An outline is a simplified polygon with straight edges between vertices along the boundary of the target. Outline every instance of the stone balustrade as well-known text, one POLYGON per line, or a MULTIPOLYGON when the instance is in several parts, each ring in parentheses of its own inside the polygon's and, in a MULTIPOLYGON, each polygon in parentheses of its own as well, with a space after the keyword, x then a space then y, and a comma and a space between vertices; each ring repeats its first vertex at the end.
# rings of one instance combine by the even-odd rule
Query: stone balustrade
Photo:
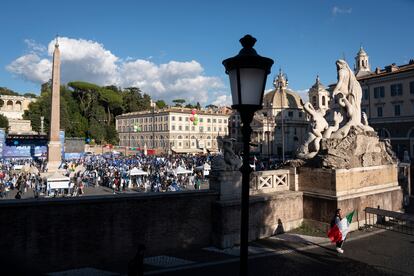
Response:
POLYGON ((282 170, 260 171, 254 172, 251 174, 250 189, 250 193, 251 195, 255 194, 268 193, 280 191, 284 191, 289 190, 289 175, 290 171, 281 169, 282 170))

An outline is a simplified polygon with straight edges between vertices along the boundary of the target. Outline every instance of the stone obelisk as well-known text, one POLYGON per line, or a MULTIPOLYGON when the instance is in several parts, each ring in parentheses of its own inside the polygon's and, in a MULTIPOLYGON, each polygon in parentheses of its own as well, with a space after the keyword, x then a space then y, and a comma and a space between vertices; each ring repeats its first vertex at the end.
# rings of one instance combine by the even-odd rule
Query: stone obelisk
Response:
POLYGON ((47 167, 49 172, 53 172, 57 171, 61 163, 61 153, 60 130, 60 55, 59 46, 57 38, 53 55, 52 82, 51 108, 50 121, 50 128, 48 148, 48 163, 47 167))

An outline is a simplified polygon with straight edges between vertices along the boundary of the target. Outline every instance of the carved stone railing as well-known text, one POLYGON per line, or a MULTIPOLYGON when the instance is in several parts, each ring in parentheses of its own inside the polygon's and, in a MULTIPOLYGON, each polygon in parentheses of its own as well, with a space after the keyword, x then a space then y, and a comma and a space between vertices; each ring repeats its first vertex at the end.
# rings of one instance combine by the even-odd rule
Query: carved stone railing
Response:
POLYGON ((289 176, 290 170, 273 170, 269 171, 260 171, 251 173, 250 188, 250 194, 254 194, 269 193, 278 191, 282 191, 289 190, 289 176))

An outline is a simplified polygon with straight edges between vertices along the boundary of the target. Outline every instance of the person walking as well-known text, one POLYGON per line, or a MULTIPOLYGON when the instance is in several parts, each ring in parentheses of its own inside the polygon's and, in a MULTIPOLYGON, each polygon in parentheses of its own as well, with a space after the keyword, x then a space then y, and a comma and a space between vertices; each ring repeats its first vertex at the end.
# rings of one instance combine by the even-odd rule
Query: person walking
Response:
POLYGON ((343 217, 342 211, 341 209, 337 209, 333 218, 331 221, 331 227, 328 233, 328 236, 333 243, 336 243, 336 251, 339 253, 343 254, 345 252, 342 248, 344 242, 349 231, 350 225, 355 211, 353 211, 346 216, 347 217, 343 217))

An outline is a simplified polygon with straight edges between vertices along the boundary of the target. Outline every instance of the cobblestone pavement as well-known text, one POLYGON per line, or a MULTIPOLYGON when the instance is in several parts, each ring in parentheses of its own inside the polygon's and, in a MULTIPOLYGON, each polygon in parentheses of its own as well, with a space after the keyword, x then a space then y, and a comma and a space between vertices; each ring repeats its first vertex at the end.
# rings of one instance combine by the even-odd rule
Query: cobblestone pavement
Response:
MULTIPOLYGON (((337 253, 327 239, 316 238, 309 238, 305 236, 291 235, 278 236, 262 240, 251 244, 251 251, 249 259, 249 275, 261 276, 272 275, 414 275, 414 262, 412 258, 414 254, 414 236, 388 231, 369 230, 353 232, 344 245, 344 254, 337 253)), ((203 263, 199 261, 194 264, 175 268, 147 267, 146 275, 195 275, 200 276, 207 275, 224 276, 238 275, 239 267, 238 258, 234 258, 237 250, 220 253, 233 255, 233 258, 219 260, 209 260, 203 263)), ((195 254, 187 255, 182 253, 181 259, 189 261, 194 259, 195 254)))
MULTIPOLYGON (((389 231, 373 229, 352 232, 344 245, 344 254, 338 254, 327 238, 313 237, 289 233, 276 236, 251 243, 249 247, 249 275, 259 276, 286 275, 414 275, 414 236, 407 235, 389 231)), ((212 247, 202 248, 202 249, 179 252, 173 254, 156 256, 149 256, 144 259, 145 275, 189 276, 220 275, 228 276, 239 275, 238 248, 223 250, 212 247)), ((88 268, 77 268, 67 271, 54 272, 47 275, 87 275, 83 273, 93 273, 89 275, 127 275, 127 262, 122 262, 115 264, 104 264, 100 267, 88 268)))

